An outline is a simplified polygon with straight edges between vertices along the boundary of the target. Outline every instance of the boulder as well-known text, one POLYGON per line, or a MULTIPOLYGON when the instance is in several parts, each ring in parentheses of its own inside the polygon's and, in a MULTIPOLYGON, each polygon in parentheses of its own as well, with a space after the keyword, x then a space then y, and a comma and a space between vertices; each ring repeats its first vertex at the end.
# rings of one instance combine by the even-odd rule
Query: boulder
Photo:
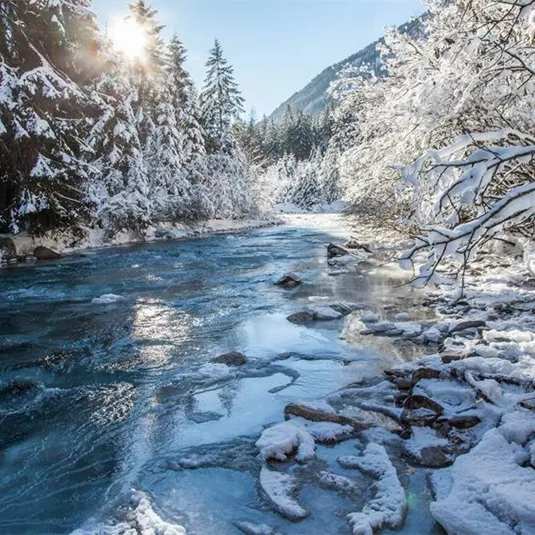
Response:
POLYGON ((403 405, 400 421, 405 425, 420 426, 432 426, 436 419, 443 414, 443 409, 441 405, 427 397, 420 395, 412 395, 407 397, 403 405))
POLYGON ((348 425, 353 427, 357 431, 368 429, 370 425, 359 421, 355 419, 338 414, 334 409, 326 404, 314 406, 314 404, 301 403, 295 402, 287 405, 284 410, 285 417, 287 420, 291 416, 297 416, 313 422, 331 422, 343 425, 348 425))
POLYGON ((60 259, 61 255, 57 252, 47 247, 43 246, 39 246, 34 249, 33 254, 38 260, 53 260, 60 259))
POLYGON ((248 359, 243 353, 237 352, 230 352, 218 356, 210 360, 215 363, 224 364, 228 366, 238 366, 246 364, 248 359))
POLYGON ((486 326, 486 322, 482 320, 466 320, 468 321, 463 321, 456 324, 452 326, 449 330, 450 334, 468 329, 472 329, 481 328, 486 326))
POLYGON ((463 352, 447 351, 439 355, 443 364, 448 364, 464 359, 467 355, 463 352))
POLYGON ((417 459, 420 465, 432 468, 440 468, 452 465, 453 459, 450 449, 439 446, 428 446, 421 449, 417 459))
POLYGON ((278 286, 289 289, 300 285, 304 282, 293 273, 288 273, 281 277, 275 284, 278 286))
POLYGON ((3 237, 5 238, 0 238, 0 261, 7 261, 12 260, 17 258, 17 254, 16 247, 12 239, 8 237, 3 237))
POLYGON ((315 314, 310 311, 302 311, 292 314, 286 318, 287 320, 295 324, 302 324, 315 321, 315 314))
POLYGON ((327 257, 330 258, 345 256, 350 254, 350 251, 349 251, 344 247, 340 245, 332 243, 330 243, 327 247, 327 257))
POLYGON ((478 425, 481 421, 479 417, 474 415, 465 415, 463 416, 456 416, 448 420, 448 424, 452 427, 459 429, 467 429, 478 425))
POLYGON ((429 368, 417 368, 412 374, 412 383, 415 384, 422 379, 437 379, 441 376, 441 371, 429 368))
POLYGON ((361 243, 354 239, 350 239, 344 244, 344 248, 354 250, 361 250, 366 252, 367 253, 371 254, 372 250, 367 246, 361 243))

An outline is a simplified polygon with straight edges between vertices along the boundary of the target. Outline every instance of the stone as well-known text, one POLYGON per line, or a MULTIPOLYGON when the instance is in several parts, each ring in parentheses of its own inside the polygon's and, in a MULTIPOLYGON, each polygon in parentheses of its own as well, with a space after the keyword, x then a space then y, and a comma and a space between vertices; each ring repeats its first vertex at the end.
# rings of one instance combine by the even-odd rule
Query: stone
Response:
POLYGON ((433 468, 440 468, 448 466, 452 464, 453 460, 450 450, 439 446, 428 446, 420 449, 418 461, 422 466, 433 468))
POLYGON ((344 248, 348 249, 357 250, 362 250, 366 252, 371 254, 372 250, 366 245, 362 244, 356 240, 354 239, 350 239, 344 244, 344 248))
POLYGON ((419 395, 410 395, 404 402, 400 420, 404 425, 423 426, 432 426, 436 419, 443 414, 443 409, 441 405, 425 396, 419 395))
POLYGON ((61 258, 61 255, 55 251, 47 247, 39 246, 34 249, 33 253, 35 257, 39 260, 56 260, 61 258))
POLYGON ((448 364, 452 362, 455 362, 463 359, 466 357, 465 353, 461 352, 446 352, 440 354, 440 357, 443 364, 448 364))
POLYGON ((345 247, 332 243, 330 243, 327 247, 327 257, 330 258, 338 257, 343 256, 350 254, 350 253, 345 247))
POLYGON ((368 429, 370 425, 358 421, 352 418, 341 415, 332 410, 328 410, 327 408, 315 407, 309 405, 298 403, 289 403, 284 410, 285 418, 287 419, 291 416, 297 416, 313 422, 330 422, 337 423, 341 425, 348 425, 353 427, 357 431, 368 429))
POLYGON ((288 273, 281 277, 275 284, 278 286, 289 289, 294 288, 302 284, 304 282, 298 277, 292 273, 288 273))
POLYGON ((216 421, 223 418, 223 414, 208 411, 206 412, 200 412, 192 413, 187 416, 188 419, 196 423, 205 423, 211 421, 216 421))
POLYGON ((287 320, 295 324, 302 324, 312 322, 315 320, 315 316, 313 312, 309 311, 301 311, 303 312, 298 312, 291 315, 287 317, 287 320))
POLYGON ((467 415, 463 416, 456 416, 448 420, 448 424, 452 427, 459 429, 467 429, 475 426, 479 424, 481 420, 478 416, 472 415, 467 415))
POLYGON ((420 368, 415 370, 412 374, 412 383, 415 384, 422 379, 437 379, 440 377, 441 371, 429 368, 420 368))
POLYGON ((210 360, 215 363, 224 364, 228 366, 238 366, 246 364, 248 359, 243 353, 237 352, 230 352, 218 356, 210 360))
POLYGON ((412 380, 405 378, 401 377, 401 378, 394 379, 394 383, 398 389, 403 390, 410 390, 414 385, 412 380))
POLYGON ((12 260, 17 258, 17 253, 15 244, 12 239, 8 237, 3 237, 5 238, 0 238, 0 261, 7 261, 12 260))
POLYGON ((449 330, 450 334, 468 329, 472 329, 481 328, 486 326, 486 321, 480 320, 466 320, 468 321, 463 321, 456 324, 452 326, 449 330))

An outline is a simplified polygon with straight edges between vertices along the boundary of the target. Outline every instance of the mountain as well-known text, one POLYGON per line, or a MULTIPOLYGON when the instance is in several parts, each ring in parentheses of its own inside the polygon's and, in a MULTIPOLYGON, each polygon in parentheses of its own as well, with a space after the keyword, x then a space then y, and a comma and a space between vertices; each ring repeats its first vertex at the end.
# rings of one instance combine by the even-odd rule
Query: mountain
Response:
MULTIPOLYGON (((345 59, 337 63, 326 68, 303 88, 295 93, 278 107, 269 117, 270 119, 281 120, 287 107, 290 106, 295 110, 301 110, 316 115, 320 113, 326 106, 330 100, 328 93, 329 86, 343 68, 349 65, 356 67, 367 65, 373 65, 377 73, 380 69, 380 56, 377 49, 380 44, 384 42, 384 38, 381 38, 359 51, 345 59)), ((414 35, 422 31, 422 22, 427 15, 427 13, 399 27, 401 31, 410 35, 414 35)))

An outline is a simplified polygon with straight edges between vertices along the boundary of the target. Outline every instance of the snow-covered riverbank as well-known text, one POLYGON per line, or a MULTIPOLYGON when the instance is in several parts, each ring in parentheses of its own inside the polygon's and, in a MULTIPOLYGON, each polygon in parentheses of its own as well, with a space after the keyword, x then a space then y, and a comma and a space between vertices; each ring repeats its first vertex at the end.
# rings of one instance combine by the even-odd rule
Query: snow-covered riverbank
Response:
MULTIPOLYGON (((18 257, 27 257, 31 260, 34 250, 38 247, 46 247, 61 254, 68 254, 80 250, 148 242, 184 239, 203 235, 231 233, 245 231, 280 224, 282 220, 275 215, 267 215, 256 219, 214 219, 193 224, 173 224, 150 227, 141 231, 123 231, 110 236, 104 229, 92 228, 88 229, 80 236, 68 231, 61 233, 50 234, 39 237, 33 237, 26 234, 12 235, 0 235, 0 238, 12 240, 18 257)), ((2 251, 0 247, 0 265, 9 261, 7 255, 2 256, 2 251)))
MULTIPOLYGON (((357 310, 346 316, 342 328, 343 338, 385 339, 394 344, 407 341, 427 348, 427 356, 385 371, 385 378, 355 384, 313 402, 294 403, 285 409, 286 422, 266 429, 257 443, 260 454, 272 468, 282 471, 273 485, 287 487, 285 491, 277 491, 280 501, 276 509, 299 507, 292 467, 278 462, 290 457, 300 464, 316 457, 314 426, 329 426, 326 440, 332 444, 345 440, 350 436, 357 439, 355 455, 336 457, 339 467, 368 473, 371 467, 375 490, 359 511, 347 516, 353 535, 367 535, 380 528, 400 528, 408 505, 408 498, 400 483, 407 471, 424 469, 427 473, 427 487, 432 496, 429 508, 431 515, 451 535, 482 535, 490 532, 508 535, 532 535, 535 531, 535 347, 535 279, 529 275, 521 260, 488 251, 471 264, 467 275, 465 297, 458 301, 458 289, 446 286, 422 293, 422 302, 436 317, 423 321, 415 319, 411 309, 392 317, 388 306, 377 306, 375 311, 357 310), (398 467, 399 478, 391 463, 398 467)), ((392 253, 399 247, 383 233, 357 222, 351 234, 364 243, 380 244, 384 253, 391 245, 392 253)), ((355 482, 339 471, 318 473, 327 486, 344 495, 355 482)), ((417 532, 424 533, 424 527, 416 524, 417 532)))

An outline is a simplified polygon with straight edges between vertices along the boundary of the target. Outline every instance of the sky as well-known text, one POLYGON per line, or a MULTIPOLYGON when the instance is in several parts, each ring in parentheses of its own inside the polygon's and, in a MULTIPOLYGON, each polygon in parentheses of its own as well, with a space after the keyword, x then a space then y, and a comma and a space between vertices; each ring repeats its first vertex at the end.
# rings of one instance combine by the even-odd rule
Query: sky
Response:
MULTIPOLYGON (((225 54, 234 67, 235 75, 246 102, 247 110, 254 109, 257 116, 268 115, 280 104, 305 85, 325 68, 340 61, 361 49, 383 35, 385 26, 403 24, 412 16, 424 12, 424 6, 417 0, 157 0, 148 0, 149 4, 159 12, 159 20, 166 26, 164 32, 167 36, 176 32, 188 51, 187 67, 199 88, 203 83, 207 55, 216 37, 220 40, 225 54)), ((93 9, 97 14, 102 27, 110 27, 126 13, 129 0, 93 0, 93 9)))

